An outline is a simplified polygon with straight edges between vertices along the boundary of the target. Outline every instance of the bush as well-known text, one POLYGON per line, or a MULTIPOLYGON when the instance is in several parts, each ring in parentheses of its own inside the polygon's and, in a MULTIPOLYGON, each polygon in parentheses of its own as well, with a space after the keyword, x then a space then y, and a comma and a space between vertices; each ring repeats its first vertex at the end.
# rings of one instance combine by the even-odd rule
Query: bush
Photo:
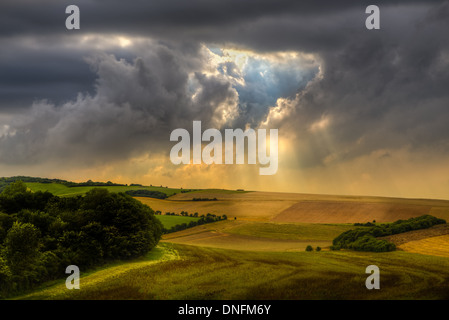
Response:
POLYGON ((321 247, 318 246, 316 249, 317 252, 321 251, 321 247))
POLYGON ((365 235, 350 244, 349 244, 348 248, 353 250, 360 251, 384 252, 390 251, 394 251, 397 247, 392 243, 391 243, 385 240, 381 240, 377 239, 371 235, 365 235))
POLYGON ((311 252, 309 251, 313 251, 313 247, 310 245, 308 245, 305 250, 306 251, 311 252))

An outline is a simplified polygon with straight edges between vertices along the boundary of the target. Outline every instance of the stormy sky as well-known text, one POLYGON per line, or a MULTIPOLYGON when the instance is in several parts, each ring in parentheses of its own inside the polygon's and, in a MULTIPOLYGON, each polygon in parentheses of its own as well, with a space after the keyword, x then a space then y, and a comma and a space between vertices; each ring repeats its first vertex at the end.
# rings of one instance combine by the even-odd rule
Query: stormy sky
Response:
POLYGON ((221 0, 111 1, 7 0, 0 3, 0 176, 28 175, 79 181, 91 180, 203 188, 241 188, 255 190, 441 198, 449 199, 449 1, 373 1, 221 0), (171 131, 177 128, 191 129, 193 120, 201 120, 204 128, 271 128, 279 130, 279 169, 274 176, 259 176, 258 165, 174 165, 169 161, 171 131), (375 3, 380 9, 380 30, 369 30, 365 27, 366 7, 375 3), (80 30, 67 30, 65 8, 73 3, 80 8, 80 30))

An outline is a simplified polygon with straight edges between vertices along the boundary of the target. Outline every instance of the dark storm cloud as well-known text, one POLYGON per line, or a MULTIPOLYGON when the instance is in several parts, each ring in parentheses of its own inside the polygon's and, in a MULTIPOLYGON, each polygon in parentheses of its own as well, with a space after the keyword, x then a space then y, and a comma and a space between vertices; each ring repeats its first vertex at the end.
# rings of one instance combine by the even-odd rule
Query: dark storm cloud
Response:
POLYGON ((71 48, 66 48, 58 43, 40 43, 38 39, 20 39, 9 38, 1 40, 0 61, 0 111, 29 108, 34 100, 46 99, 59 103, 76 98, 78 92, 93 92, 95 77, 83 58, 87 53, 81 49, 71 48))
MULTIPOLYGON (((273 102, 273 88, 260 82, 247 83, 255 90, 238 92, 225 77, 202 73, 206 62, 200 42, 234 46, 259 51, 275 51, 294 50, 314 54, 321 63, 322 75, 306 86, 316 73, 311 72, 300 82, 291 75, 287 78, 297 81, 298 98, 291 101, 293 108, 289 116, 271 123, 287 133, 291 130, 300 136, 305 149, 299 150, 302 165, 311 166, 331 159, 342 160, 359 156, 380 148, 390 148, 407 145, 417 148, 424 145, 441 145, 449 138, 448 115, 449 54, 447 41, 448 1, 378 1, 381 11, 381 30, 369 31, 365 28, 365 8, 372 1, 243 1, 239 0, 225 1, 136 1, 126 4, 122 1, 39 1, 2 1, 0 8, 0 107, 31 104, 31 99, 48 98, 48 102, 36 102, 28 113, 8 123, 8 134, 0 138, 1 160, 8 163, 42 161, 48 158, 87 158, 92 154, 97 161, 126 157, 150 150, 168 150, 167 142, 170 131, 178 127, 189 128, 192 120, 202 120, 207 127, 219 120, 223 105, 230 105, 239 98, 250 102, 241 104, 233 123, 238 125, 261 122, 268 111, 267 101, 273 102), (117 33, 152 38, 151 43, 134 44, 129 50, 112 47, 103 50, 92 49, 92 43, 77 47, 77 36, 100 34, 105 40, 117 33), (81 9, 81 31, 65 30, 65 6, 76 3, 81 9), (330 118, 327 140, 308 129, 323 117, 330 118), (28 38, 43 39, 32 45, 25 45, 28 38), (191 90, 199 90, 193 100, 191 90), (85 57, 90 57, 90 65, 85 63, 85 57), (78 92, 87 93, 74 99, 78 92)), ((285 82, 277 95, 291 95, 291 88, 285 82)), ((236 70, 228 63, 228 76, 236 76, 236 70)))
MULTIPOLYGON (((193 0, 189 1, 179 0, 154 1, 136 0, 129 2, 125 5, 119 0, 102 1, 96 0, 63 1, 55 0, 46 0, 37 2, 30 0, 2 1, 0 16, 0 34, 9 35, 15 35, 23 33, 31 34, 66 32, 63 28, 64 24, 66 6, 74 4, 79 6, 83 17, 82 22, 88 32, 126 32, 147 35, 153 31, 161 32, 165 30, 183 35, 209 30, 213 34, 224 27, 238 24, 241 29, 245 24, 252 23, 264 18, 277 18, 287 15, 294 15, 298 17, 315 17, 315 25, 324 22, 319 20, 329 14, 337 14, 351 9, 362 10, 373 1, 361 0, 357 1, 349 0, 334 1, 330 0, 305 1, 289 0, 250 0, 242 1, 238 0, 218 1, 193 0)), ((424 3, 429 2, 424 0, 376 1, 378 5, 386 4, 391 5, 424 3)))
POLYGON ((95 85, 95 94, 80 94, 76 99, 60 104, 55 104, 48 101, 36 101, 29 112, 18 116, 7 124, 7 133, 0 137, 0 149, 9 151, 0 153, 0 158, 3 163, 30 163, 54 159, 86 163, 99 163, 109 160, 122 159, 145 152, 165 150, 170 132, 177 127, 191 127, 192 119, 202 120, 205 125, 211 125, 217 106, 237 93, 225 81, 212 75, 208 76, 197 74, 193 79, 189 79, 189 74, 202 67, 203 61, 199 46, 189 44, 173 45, 169 46, 152 42, 148 42, 135 49, 138 57, 130 62, 105 53, 100 53, 87 60, 98 78, 95 85), (193 101, 189 87, 193 81, 200 94, 193 101))
POLYGON ((449 45, 446 39, 446 20, 442 18, 429 21, 429 17, 437 13, 445 12, 447 2, 428 8, 420 6, 400 7, 382 11, 380 32, 376 33, 362 31, 352 35, 353 39, 347 42, 344 47, 333 50, 318 51, 323 61, 323 78, 310 86, 299 95, 294 115, 284 119, 278 126, 292 127, 305 142, 305 150, 301 150, 299 156, 304 167, 328 163, 329 159, 335 162, 345 161, 359 156, 369 154, 375 150, 409 148, 414 152, 427 148, 440 155, 448 153, 449 132, 447 128, 449 124, 449 93, 447 89, 449 84, 449 45), (329 119, 329 126, 320 132, 309 132, 310 125, 320 120, 324 116, 329 119))

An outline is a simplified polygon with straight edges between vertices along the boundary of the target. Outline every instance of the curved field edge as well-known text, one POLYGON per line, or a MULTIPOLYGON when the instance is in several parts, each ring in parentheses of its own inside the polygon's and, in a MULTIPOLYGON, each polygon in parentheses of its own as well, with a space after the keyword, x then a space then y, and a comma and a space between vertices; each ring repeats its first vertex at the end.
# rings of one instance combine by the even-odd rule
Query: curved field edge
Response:
POLYGON ((178 252, 169 244, 159 244, 145 256, 131 261, 111 263, 105 266, 83 273, 81 269, 80 284, 80 289, 74 289, 70 290, 66 288, 65 279, 49 282, 31 293, 23 295, 13 298, 13 300, 32 300, 75 299, 79 290, 85 290, 89 291, 99 287, 106 287, 108 283, 115 279, 119 279, 128 273, 132 273, 138 270, 147 268, 159 263, 162 263, 167 261, 180 259, 178 252))
POLYGON ((275 300, 304 299, 343 299, 347 300, 376 299, 449 299, 449 259, 440 257, 426 256, 400 251, 384 253, 353 252, 349 251, 295 252, 253 252, 172 244, 174 249, 179 253, 179 259, 170 259, 140 267, 130 269, 95 285, 86 286, 81 278, 81 289, 70 295, 57 290, 56 295, 44 290, 39 293, 42 299, 85 299, 112 300, 116 299, 189 300, 212 299, 222 300, 231 299, 271 299, 275 300), (365 281, 368 276, 365 272, 367 265, 377 265, 380 269, 380 290, 368 290, 365 286, 365 281))

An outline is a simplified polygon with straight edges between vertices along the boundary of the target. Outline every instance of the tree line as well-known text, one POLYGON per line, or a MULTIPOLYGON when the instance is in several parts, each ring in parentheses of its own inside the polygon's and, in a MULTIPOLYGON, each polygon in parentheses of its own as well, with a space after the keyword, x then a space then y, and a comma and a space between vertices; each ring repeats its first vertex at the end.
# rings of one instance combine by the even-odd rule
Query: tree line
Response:
MULTIPOLYGON (((21 181, 25 183, 30 182, 41 183, 45 184, 56 183, 64 185, 68 187, 93 186, 127 186, 127 184, 114 183, 110 181, 104 182, 97 182, 90 180, 83 182, 75 182, 59 179, 53 179, 36 177, 22 176, 15 176, 13 177, 0 177, 0 192, 10 184, 17 181, 21 181)), ((136 184, 130 184, 130 186, 140 186, 142 185, 136 184)))
POLYGON ((217 201, 219 200, 215 197, 213 198, 192 198, 192 201, 217 201))
POLYGON ((130 259, 144 255, 157 245, 162 235, 163 226, 155 216, 153 210, 125 193, 112 193, 102 188, 94 188, 83 196, 71 197, 58 197, 48 192, 30 192, 22 181, 17 181, 7 186, 0 195, 0 296, 6 296, 34 288, 37 284, 65 276, 65 268, 69 265, 76 265, 80 268, 95 267, 110 261, 130 259))
POLYGON ((129 190, 125 191, 125 193, 131 196, 136 197, 147 197, 160 199, 164 199, 168 197, 167 194, 163 193, 164 192, 149 190, 144 189, 140 189, 138 190, 129 190))
POLYGON ((358 251, 364 251, 383 252, 396 250, 396 246, 389 241, 377 238, 406 232, 416 230, 428 228, 438 224, 445 224, 446 220, 429 215, 424 215, 419 217, 411 218, 407 220, 398 220, 392 223, 376 225, 372 226, 371 223, 365 227, 358 228, 354 230, 349 230, 341 234, 334 239, 331 249, 335 250, 344 249, 350 249, 358 251))

